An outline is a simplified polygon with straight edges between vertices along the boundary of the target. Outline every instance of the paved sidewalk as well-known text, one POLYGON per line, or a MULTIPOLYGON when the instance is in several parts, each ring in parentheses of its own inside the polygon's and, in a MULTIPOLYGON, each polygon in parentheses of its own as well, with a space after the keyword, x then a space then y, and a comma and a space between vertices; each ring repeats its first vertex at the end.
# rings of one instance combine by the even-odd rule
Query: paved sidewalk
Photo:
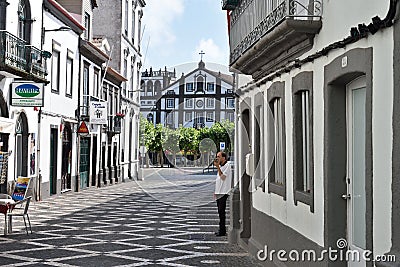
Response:
POLYGON ((155 170, 153 174, 147 175, 144 181, 135 182, 131 181, 102 188, 91 188, 81 192, 69 193, 50 198, 44 201, 32 203, 30 214, 34 233, 27 236, 20 220, 15 219, 14 232, 8 236, 0 236, 0 266, 155 266, 260 266, 239 247, 228 244, 226 237, 215 237, 213 233, 217 230, 218 218, 215 204, 210 197, 208 190, 214 178, 206 175, 201 176, 195 173, 192 177, 187 173, 183 175, 170 170, 155 170), (165 178, 163 183, 153 177, 160 175, 165 178), (198 200, 201 205, 193 205, 194 200, 198 200), (187 179, 186 184, 181 178, 187 179))

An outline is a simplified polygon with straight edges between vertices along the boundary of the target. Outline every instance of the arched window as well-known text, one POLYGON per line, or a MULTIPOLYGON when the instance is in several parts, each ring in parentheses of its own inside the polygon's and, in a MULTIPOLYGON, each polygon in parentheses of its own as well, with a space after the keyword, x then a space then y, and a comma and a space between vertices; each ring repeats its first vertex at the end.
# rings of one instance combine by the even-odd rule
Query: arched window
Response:
POLYGON ((155 95, 157 95, 160 91, 161 93, 161 83, 160 81, 156 81, 154 85, 154 90, 155 88, 154 92, 155 90, 155 95))
POLYGON ((31 27, 32 22, 31 15, 30 5, 29 0, 19 0, 18 9, 18 37, 24 40, 28 43, 30 43, 31 27))
POLYGON ((146 95, 149 96, 153 96, 153 83, 152 81, 148 81, 147 84, 147 91, 146 95))
POLYGON ((26 115, 22 112, 19 116, 16 123, 15 133, 16 139, 16 156, 17 158, 16 163, 17 161, 16 168, 16 176, 22 176, 26 177, 28 173, 28 123, 26 115))
POLYGON ((145 91, 145 85, 146 87, 145 82, 144 80, 141 80, 141 87, 140 87, 142 92, 144 93, 145 91))
POLYGON ((198 76, 200 77, 197 77, 196 82, 197 82, 197 86, 196 91, 203 91, 204 89, 204 78, 202 76, 198 76))

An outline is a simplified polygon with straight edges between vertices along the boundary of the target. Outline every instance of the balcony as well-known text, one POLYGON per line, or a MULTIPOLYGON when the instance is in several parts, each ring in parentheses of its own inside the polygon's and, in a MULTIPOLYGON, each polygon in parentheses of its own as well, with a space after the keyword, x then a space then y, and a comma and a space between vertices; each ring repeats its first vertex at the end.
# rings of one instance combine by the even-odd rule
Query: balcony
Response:
POLYGON ((25 41, 13 35, 6 31, 0 31, 0 70, 3 74, 8 73, 14 76, 18 76, 28 80, 32 80, 36 82, 47 82, 46 77, 47 73, 46 62, 47 59, 44 55, 43 51, 29 44, 25 41))
POLYGON ((239 4, 239 0, 222 0, 222 9, 225 10, 232 10, 236 8, 239 4))
POLYGON ((121 133, 121 123, 122 117, 118 116, 109 116, 108 119, 108 125, 107 130, 108 132, 113 134, 117 134, 121 133))
POLYGON ((293 60, 312 48, 314 35, 319 32, 322 25, 322 2, 317 0, 242 0, 239 6, 234 9, 231 14, 230 27, 230 66, 234 69, 241 71, 243 73, 251 75, 256 79, 284 65, 288 62, 293 60))

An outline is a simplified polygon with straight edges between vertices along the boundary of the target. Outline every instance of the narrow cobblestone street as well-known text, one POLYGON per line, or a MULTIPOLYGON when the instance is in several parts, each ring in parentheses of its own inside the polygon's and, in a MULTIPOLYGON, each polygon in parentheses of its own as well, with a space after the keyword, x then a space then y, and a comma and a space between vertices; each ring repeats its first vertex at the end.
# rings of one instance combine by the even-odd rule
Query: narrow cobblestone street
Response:
POLYGON ((212 198, 214 176, 197 172, 163 168, 146 172, 144 181, 129 181, 101 188, 91 188, 80 192, 68 193, 31 204, 30 211, 33 233, 27 236, 21 220, 15 220, 12 234, 0 237, 1 247, 0 266, 258 266, 255 260, 237 246, 229 245, 226 237, 216 237, 213 233, 217 230, 218 218, 216 208, 212 198))

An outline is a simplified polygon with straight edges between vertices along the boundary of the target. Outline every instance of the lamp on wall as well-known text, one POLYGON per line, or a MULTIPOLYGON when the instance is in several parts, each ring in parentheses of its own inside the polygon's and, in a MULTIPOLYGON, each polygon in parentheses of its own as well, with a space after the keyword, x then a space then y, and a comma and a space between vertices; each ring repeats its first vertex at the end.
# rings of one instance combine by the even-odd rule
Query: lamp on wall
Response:
POLYGON ((66 31, 73 30, 70 27, 66 26, 61 26, 61 27, 54 29, 45 29, 44 27, 42 28, 41 37, 41 50, 42 50, 45 39, 45 33, 48 32, 66 31))

